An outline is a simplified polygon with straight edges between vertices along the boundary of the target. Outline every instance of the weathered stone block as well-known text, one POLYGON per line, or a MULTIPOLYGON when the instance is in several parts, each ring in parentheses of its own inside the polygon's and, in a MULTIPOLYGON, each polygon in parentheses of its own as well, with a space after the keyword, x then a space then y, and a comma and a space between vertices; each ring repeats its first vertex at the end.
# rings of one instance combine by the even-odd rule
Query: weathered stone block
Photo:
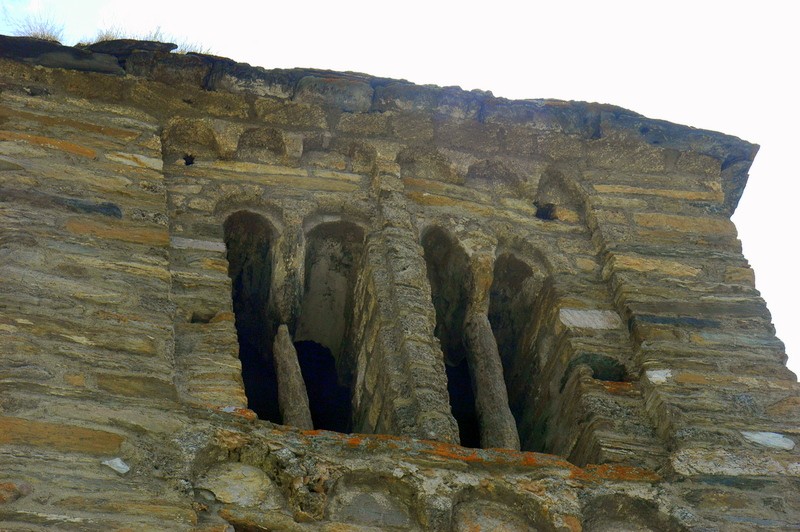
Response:
POLYGON ((758 526, 789 530, 799 522, 797 388, 728 216, 738 200, 757 147, 733 137, 653 120, 613 106, 550 100, 508 101, 486 93, 323 71, 266 70, 203 54, 169 55, 170 45, 131 41, 93 45, 94 51, 2 37, 0 41, 0 172, 3 178, 0 253, 4 259, 0 319, 0 448, 0 529, 330 530, 503 528, 709 530, 758 526), (294 391, 306 387, 310 425, 369 435, 287 427, 297 395, 279 393, 291 373, 294 391))
POLYGON ((0 418, 0 445, 31 446, 63 452, 75 452, 93 454, 112 454, 118 451, 125 438, 115 433, 72 425, 44 422, 4 416, 0 418))

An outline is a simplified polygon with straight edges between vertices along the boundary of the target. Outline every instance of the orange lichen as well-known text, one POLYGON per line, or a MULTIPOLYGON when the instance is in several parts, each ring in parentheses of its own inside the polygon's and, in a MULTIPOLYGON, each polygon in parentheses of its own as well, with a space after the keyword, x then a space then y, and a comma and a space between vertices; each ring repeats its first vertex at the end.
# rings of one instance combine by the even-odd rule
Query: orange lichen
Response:
POLYGON ((564 524, 568 527, 571 532, 582 532, 582 525, 580 520, 575 516, 570 516, 563 517, 564 524))
POLYGON ((86 235, 103 239, 112 239, 126 242, 149 245, 165 246, 169 244, 169 237, 168 230, 158 227, 135 225, 130 223, 105 221, 101 222, 87 218, 72 218, 65 221, 64 228, 73 234, 86 235))
POLYGON ((254 421, 258 419, 257 415, 254 411, 247 408, 235 406, 230 406, 208 405, 211 408, 216 411, 233 415, 247 420, 248 421, 254 421))
POLYGON ((630 382, 620 382, 604 381, 600 381, 601 384, 607 392, 620 395, 627 394, 634 391, 634 384, 630 382))
POLYGON ((29 484, 24 483, 4 482, 0 484, 0 504, 10 503, 22 497, 31 493, 32 489, 29 484))
POLYGON ((458 460, 468 462, 480 462, 483 461, 476 449, 466 448, 450 444, 435 442, 425 442, 429 444, 427 449, 422 450, 423 453, 441 457, 444 458, 458 460))
POLYGON ((239 432, 220 429, 215 433, 215 442, 220 447, 232 451, 243 447, 250 441, 247 436, 239 432))
POLYGON ((641 468, 616 464, 594 464, 585 466, 582 470, 577 468, 573 473, 572 477, 595 482, 604 480, 619 481, 654 482, 661 480, 661 477, 653 471, 641 468))
POLYGON ((0 140, 15 140, 24 141, 32 144, 55 149, 65 152, 85 157, 91 159, 97 159, 97 153, 92 149, 62 140, 22 133, 18 133, 6 131, 0 131, 0 140))
POLYGON ((61 126, 72 129, 101 135, 114 137, 129 141, 135 139, 139 136, 139 132, 107 126, 78 121, 69 118, 41 115, 12 109, 4 107, 0 107, 0 116, 20 118, 26 120, 36 121, 46 126, 61 126))
POLYGON ((349 437, 346 441, 349 446, 356 447, 361 445, 364 441, 364 439, 357 436, 349 437))
POLYGON ((31 446, 53 449, 65 452, 79 452, 93 454, 110 455, 117 452, 125 438, 119 434, 72 425, 44 422, 12 417, 0 416, 0 445, 31 446))

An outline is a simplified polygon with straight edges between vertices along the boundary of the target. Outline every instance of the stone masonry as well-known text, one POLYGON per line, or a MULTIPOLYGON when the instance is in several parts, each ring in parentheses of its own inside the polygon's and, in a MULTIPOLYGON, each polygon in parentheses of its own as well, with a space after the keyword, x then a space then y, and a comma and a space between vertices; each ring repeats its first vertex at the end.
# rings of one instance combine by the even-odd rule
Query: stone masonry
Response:
POLYGON ((650 119, 610 105, 548 100, 509 101, 485 92, 427 86, 357 74, 310 70, 267 70, 208 55, 171 53, 172 44, 116 40, 76 49, 30 38, 0 37, 0 529, 247 531, 276 530, 568 530, 783 530, 800 528, 800 390, 730 222, 758 147, 731 136, 650 119))

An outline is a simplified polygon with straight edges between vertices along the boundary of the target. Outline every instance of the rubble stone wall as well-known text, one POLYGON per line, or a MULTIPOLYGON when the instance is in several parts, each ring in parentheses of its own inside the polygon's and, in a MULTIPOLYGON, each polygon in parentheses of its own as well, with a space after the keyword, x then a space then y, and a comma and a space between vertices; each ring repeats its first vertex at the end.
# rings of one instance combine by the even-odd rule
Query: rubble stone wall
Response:
POLYGON ((9 530, 619 530, 743 530, 800 528, 800 391, 730 221, 758 146, 730 136, 646 118, 614 106, 550 100, 509 101, 484 92, 426 86, 357 74, 310 70, 265 70, 218 57, 172 54, 164 43, 115 41, 78 49, 31 39, 0 36, 0 527, 9 530), (343 433, 327 430, 330 416, 342 418, 343 433))

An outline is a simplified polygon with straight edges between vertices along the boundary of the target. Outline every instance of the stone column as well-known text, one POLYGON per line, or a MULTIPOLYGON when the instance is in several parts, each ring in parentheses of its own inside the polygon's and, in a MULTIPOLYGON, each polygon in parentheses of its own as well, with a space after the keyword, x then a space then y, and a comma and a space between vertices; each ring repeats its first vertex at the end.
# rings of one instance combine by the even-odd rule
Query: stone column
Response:
MULTIPOLYGON (((268 328, 274 323, 280 323, 273 340, 272 351, 278 390, 278 402, 283 424, 309 430, 313 428, 307 392, 300 368, 289 327, 293 327, 298 314, 302 289, 302 280, 304 248, 300 231, 293 233, 286 231, 276 239, 270 292, 268 328)), ((293 221, 293 225, 299 226, 299 221, 293 221)))
POLYGON ((313 429, 313 424, 310 412, 307 392, 292 339, 286 324, 280 324, 273 343, 273 355, 277 378, 279 407, 284 424, 308 430, 313 429))
POLYGON ((297 231, 286 230, 276 238, 274 245, 274 257, 272 265, 272 273, 268 314, 275 323, 287 324, 290 331, 295 331, 296 322, 299 315, 303 292, 305 265, 305 244, 302 232, 300 219, 286 219, 287 227, 297 227, 297 231))
POLYGON ((450 411, 445 370, 441 351, 434 337, 435 315, 427 282, 425 263, 412 220, 400 176, 381 173, 374 178, 372 184, 380 214, 367 239, 364 264, 355 304, 357 309, 355 320, 359 325, 353 335, 362 353, 356 373, 354 420, 356 429, 365 432, 379 432, 451 443, 458 443, 458 427, 450 411))
POLYGON ((469 289, 469 301, 463 327, 463 336, 476 404, 476 412, 480 428, 480 439, 482 448, 498 447, 519 450, 520 444, 515 422, 510 410, 501 361, 496 342, 488 317, 489 293, 492 281, 493 257, 488 255, 478 255, 473 257, 470 269, 471 279, 469 289))

